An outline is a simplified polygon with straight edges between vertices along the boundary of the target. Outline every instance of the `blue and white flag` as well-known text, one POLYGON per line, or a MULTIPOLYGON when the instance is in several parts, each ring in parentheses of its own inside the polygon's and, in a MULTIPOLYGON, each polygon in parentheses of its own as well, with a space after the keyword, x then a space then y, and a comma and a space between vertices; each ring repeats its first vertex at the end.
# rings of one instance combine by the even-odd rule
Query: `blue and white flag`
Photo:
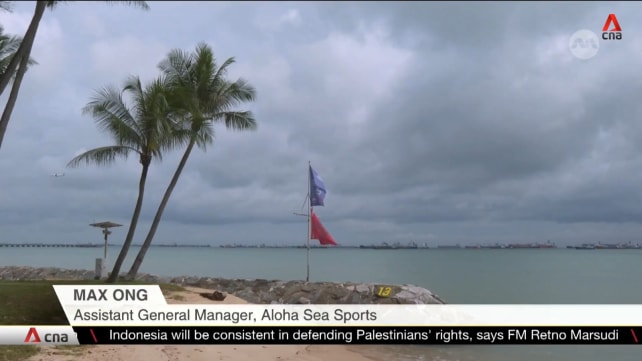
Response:
POLYGON ((324 206, 324 200, 326 193, 326 189, 323 181, 316 171, 310 166, 310 206, 324 206))

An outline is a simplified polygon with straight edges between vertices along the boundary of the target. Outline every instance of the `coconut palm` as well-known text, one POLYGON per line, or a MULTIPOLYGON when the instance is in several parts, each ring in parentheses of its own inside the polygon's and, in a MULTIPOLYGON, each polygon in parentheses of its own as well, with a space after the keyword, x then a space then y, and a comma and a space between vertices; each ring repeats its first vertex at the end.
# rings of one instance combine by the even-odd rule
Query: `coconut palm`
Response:
MULTIPOLYGON (((0 148, 1 148, 4 137, 13 109, 15 106, 22 80, 26 71, 32 49, 40 22, 45 11, 48 8, 52 9, 59 4, 68 1, 36 1, 36 4, 33 17, 21 43, 15 54, 7 65, 6 70, 0 77, 0 94, 1 96, 13 77, 13 82, 11 92, 0 120, 0 148)), ((145 1, 106 1, 109 3, 122 3, 139 7, 146 10, 150 8, 145 1)), ((5 1, 1 6, 5 9, 9 8, 10 2, 5 1)))
POLYGON ((226 77, 228 67, 234 63, 234 58, 229 58, 219 67, 216 62, 212 49, 207 44, 199 44, 193 53, 187 53, 180 50, 172 50, 167 57, 159 66, 171 85, 172 94, 170 98, 174 109, 180 109, 182 113, 183 128, 190 133, 189 141, 177 168, 166 190, 144 242, 127 275, 128 279, 134 279, 150 246, 168 201, 192 151, 195 145, 205 151, 207 145, 213 142, 215 123, 223 123, 226 128, 234 130, 256 130, 256 122, 253 115, 250 111, 239 111, 234 108, 245 102, 249 102, 255 100, 255 90, 249 83, 242 79, 231 82, 226 77))
POLYGON ((125 83, 122 92, 112 86, 99 90, 82 111, 92 116, 99 127, 113 138, 114 144, 93 149, 85 152, 75 157, 67 164, 71 167, 76 167, 82 164, 95 164, 101 166, 111 165, 117 158, 126 158, 131 154, 137 155, 142 166, 137 200, 126 237, 119 255, 107 282, 112 283, 117 280, 123 262, 131 245, 142 206, 147 176, 152 159, 161 160, 163 151, 172 149, 182 144, 181 140, 187 140, 187 137, 181 138, 181 131, 173 128, 173 122, 171 110, 166 98, 167 84, 164 77, 160 77, 143 88, 140 79, 136 77, 130 77, 125 83), (128 95, 131 100, 132 106, 128 108, 123 95, 128 95))
MULTIPOLYGON (((20 72, 20 74, 12 74, 8 70, 10 63, 16 58, 16 54, 22 42, 22 38, 15 36, 11 36, 4 34, 4 29, 0 25, 0 78, 5 76, 10 79, 15 75, 16 77, 19 75, 21 80, 25 72, 20 72)), ((10 108, 5 110, 0 118, 0 142, 1 144, 2 136, 7 128, 8 121, 3 121, 8 115, 13 108, 13 106, 10 108)), ((12 87, 9 97, 9 101, 15 103, 18 93, 19 86, 12 87)), ((27 67, 36 63, 33 59, 29 59, 24 66, 27 67)))

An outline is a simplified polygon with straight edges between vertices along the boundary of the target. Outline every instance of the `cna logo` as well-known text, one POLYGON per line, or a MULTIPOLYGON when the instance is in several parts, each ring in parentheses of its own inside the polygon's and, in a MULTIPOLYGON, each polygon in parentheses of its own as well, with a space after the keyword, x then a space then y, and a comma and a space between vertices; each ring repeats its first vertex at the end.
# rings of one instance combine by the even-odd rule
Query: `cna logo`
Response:
MULTIPOLYGON (((582 60, 587 60, 592 58, 597 55, 600 45, 600 39, 596 33, 587 29, 581 29, 572 34, 569 40, 569 49, 573 56, 582 60)), ((615 14, 609 14, 602 28, 602 40, 622 40, 622 31, 618 20, 615 14)))
MULTIPOLYGON (((45 343, 69 343, 69 337, 67 333, 63 333, 55 332, 57 333, 48 332, 43 334, 44 336, 43 338, 45 343)), ((36 327, 30 327, 24 340, 24 343, 38 343, 42 342, 39 334, 36 327)))
POLYGON ((602 40, 622 40, 622 31, 616 16, 615 14, 609 14, 609 15, 603 27, 602 40), (611 30, 609 28, 612 26, 611 30))
POLYGON ((25 338, 24 342, 27 343, 40 343, 41 341, 40 337, 35 327, 31 327, 28 332, 25 338))

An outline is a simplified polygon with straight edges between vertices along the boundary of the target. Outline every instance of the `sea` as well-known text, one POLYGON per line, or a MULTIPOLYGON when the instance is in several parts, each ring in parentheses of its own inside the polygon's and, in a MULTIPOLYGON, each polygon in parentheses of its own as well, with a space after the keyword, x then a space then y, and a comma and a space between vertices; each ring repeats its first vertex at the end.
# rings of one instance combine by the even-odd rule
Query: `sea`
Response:
MULTIPOLYGON (((429 289, 451 304, 642 304, 642 250, 508 249, 395 249, 391 250, 336 248, 312 248, 310 252, 310 281, 340 281, 412 284, 429 289)), ((306 274, 306 249, 297 248, 152 247, 147 254, 141 272, 165 276, 191 275, 230 278, 254 278, 288 280, 303 280, 306 274)), ((390 361, 601 361, 642 361, 642 346, 585 346, 562 345, 514 346, 501 345, 461 346, 444 346, 396 346, 354 347, 367 355, 390 361)), ((0 265, 5 265, 93 269, 96 258, 102 257, 103 248, 0 248, 0 265)), ((138 250, 135 246, 129 253, 124 269, 126 271, 138 250)), ((119 251, 118 247, 110 247, 107 259, 115 259, 119 251)))

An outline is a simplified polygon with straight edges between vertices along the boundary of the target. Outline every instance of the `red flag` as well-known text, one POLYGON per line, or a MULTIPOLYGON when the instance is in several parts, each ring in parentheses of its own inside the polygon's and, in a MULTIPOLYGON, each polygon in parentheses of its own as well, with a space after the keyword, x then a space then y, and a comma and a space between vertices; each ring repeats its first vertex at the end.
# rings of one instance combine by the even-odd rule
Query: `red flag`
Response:
POLYGON ((312 212, 311 215, 311 239, 315 239, 319 240, 321 245, 338 245, 330 234, 325 228, 320 221, 316 214, 312 212))

